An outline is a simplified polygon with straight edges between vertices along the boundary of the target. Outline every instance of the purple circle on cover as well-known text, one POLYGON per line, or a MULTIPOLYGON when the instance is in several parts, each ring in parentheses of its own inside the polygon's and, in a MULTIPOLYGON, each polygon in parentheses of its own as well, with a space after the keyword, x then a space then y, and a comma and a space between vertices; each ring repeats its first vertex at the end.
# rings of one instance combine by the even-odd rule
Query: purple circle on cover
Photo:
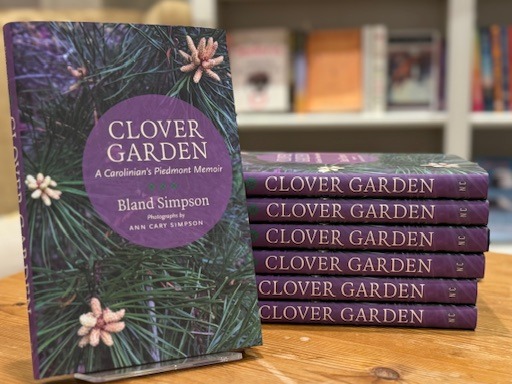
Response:
POLYGON ((123 101, 108 110, 97 122, 87 140, 82 163, 85 188, 95 210, 112 229, 130 242, 147 247, 163 249, 184 246, 204 236, 222 217, 231 195, 232 185, 232 172, 231 159, 224 140, 212 122, 197 108, 179 99, 160 95, 142 95, 123 101))
POLYGON ((303 153, 296 152, 298 153, 268 153, 257 155, 258 159, 269 162, 296 163, 319 164, 350 164, 372 162, 376 161, 378 157, 371 154, 347 153, 305 152, 303 153))

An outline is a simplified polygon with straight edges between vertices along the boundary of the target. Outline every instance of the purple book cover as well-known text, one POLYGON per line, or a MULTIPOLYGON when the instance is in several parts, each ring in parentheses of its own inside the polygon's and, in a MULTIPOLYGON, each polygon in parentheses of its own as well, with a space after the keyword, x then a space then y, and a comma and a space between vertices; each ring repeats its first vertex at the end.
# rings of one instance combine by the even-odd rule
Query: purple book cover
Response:
POLYGON ((250 224, 253 248, 304 248, 327 249, 368 250, 384 250, 444 252, 483 252, 488 250, 489 236, 487 227, 481 226, 472 227, 454 226, 419 226, 365 225, 281 224, 250 224))
POLYGON ((470 305, 431 304, 392 303, 342 302, 283 301, 263 301, 259 300, 259 313, 263 322, 275 323, 328 324, 387 326, 465 329, 472 330, 476 328, 477 320, 477 307, 470 305))
POLYGON ((387 223, 442 224, 465 225, 487 225, 489 212, 489 203, 485 200, 418 200, 364 199, 329 199, 307 198, 262 198, 252 197, 247 200, 249 219, 253 223, 276 222, 358 223, 387 223))
POLYGON ((244 179, 248 196, 315 196, 338 197, 380 197, 425 198, 486 199, 488 184, 488 173, 476 164, 454 155, 432 154, 306 153, 255 152, 242 152, 244 179))
POLYGON ((256 275, 259 300, 275 299, 280 300, 304 300, 337 301, 405 302, 428 303, 475 304, 477 295, 477 281, 473 279, 457 279, 389 278, 369 277, 295 276, 273 275, 256 275))
POLYGON ((4 26, 14 152, 24 252, 34 377, 39 378, 110 370, 240 349, 261 343, 261 330, 257 307, 257 293, 228 56, 224 31, 216 29, 152 25, 44 22, 13 23, 4 26))
POLYGON ((255 249, 253 253, 257 274, 286 274, 360 276, 386 276, 460 278, 471 279, 484 277, 485 265, 485 258, 483 253, 471 254, 423 253, 379 252, 343 252, 321 251, 287 250, 269 250, 255 249))

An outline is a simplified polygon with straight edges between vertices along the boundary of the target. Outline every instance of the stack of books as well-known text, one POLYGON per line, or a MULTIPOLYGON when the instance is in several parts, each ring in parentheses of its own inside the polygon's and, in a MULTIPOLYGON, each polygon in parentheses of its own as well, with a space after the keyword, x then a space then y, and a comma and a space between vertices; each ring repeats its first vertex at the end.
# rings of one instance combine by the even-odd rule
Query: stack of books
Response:
POLYGON ((432 154, 261 153, 245 152, 242 156, 259 296, 260 316, 266 322, 378 325, 443 328, 475 329, 477 317, 477 280, 484 276, 485 261, 483 252, 488 249, 489 236, 487 227, 489 207, 487 200, 488 178, 486 171, 474 163, 452 155, 432 154))

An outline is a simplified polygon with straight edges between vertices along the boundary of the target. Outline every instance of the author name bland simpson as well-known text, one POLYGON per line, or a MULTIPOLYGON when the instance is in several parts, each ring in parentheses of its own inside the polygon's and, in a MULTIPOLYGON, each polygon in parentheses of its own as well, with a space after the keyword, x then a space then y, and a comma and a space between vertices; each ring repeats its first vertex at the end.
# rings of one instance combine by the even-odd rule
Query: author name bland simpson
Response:
POLYGON ((139 211, 159 209, 176 209, 185 210, 188 208, 209 206, 210 202, 208 197, 175 198, 168 198, 167 196, 161 197, 154 197, 154 196, 144 200, 134 200, 129 198, 119 199, 117 201, 117 207, 119 212, 130 211, 139 211))

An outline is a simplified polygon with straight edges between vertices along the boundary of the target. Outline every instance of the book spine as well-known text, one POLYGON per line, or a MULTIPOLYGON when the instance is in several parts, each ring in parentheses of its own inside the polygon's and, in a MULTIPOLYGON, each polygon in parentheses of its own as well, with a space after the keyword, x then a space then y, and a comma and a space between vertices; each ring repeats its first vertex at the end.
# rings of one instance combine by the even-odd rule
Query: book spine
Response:
POLYGON ((254 248, 300 248, 331 249, 374 250, 383 250, 451 252, 483 252, 488 250, 488 227, 438 226, 343 225, 333 225, 275 224, 251 224, 251 235, 254 248))
POLYGON ((504 106, 502 72, 502 56, 501 37, 501 33, 499 25, 493 25, 490 27, 491 41, 491 53, 493 76, 493 97, 493 111, 504 111, 504 106))
POLYGON ((502 54, 501 58, 502 72, 502 82, 503 106, 504 110, 509 110, 510 99, 509 86, 509 80, 510 82, 509 73, 509 67, 510 65, 509 60, 508 33, 507 26, 500 26, 500 38, 502 54))
POLYGON ((335 302, 279 301, 259 301, 259 312, 262 322, 275 323, 341 324, 348 325, 398 326, 405 327, 440 328, 467 329, 472 330, 476 328, 477 318, 477 310, 475 306, 469 305, 427 304, 411 304, 335 302))
POLYGON ((23 164, 21 160, 22 152, 22 145, 21 141, 22 127, 20 120, 18 105, 14 64, 13 41, 11 26, 12 25, 8 24, 3 27, 5 49, 6 53, 6 63, 8 82, 8 89, 10 97, 10 103, 11 123, 14 152, 15 171, 17 182, 17 192, 20 216, 24 266, 27 295, 27 304, 29 319, 30 337, 32 349, 33 375, 37 380, 39 377, 39 362, 36 329, 37 325, 35 315, 35 305, 33 287, 33 282, 31 261, 29 250, 26 203, 26 194, 24 181, 25 175, 23 164))
POLYGON ((311 222, 342 223, 401 223, 434 224, 487 225, 489 213, 489 202, 481 200, 405 200, 335 199, 321 199, 273 198, 253 198, 247 200, 250 221, 255 223, 262 222, 311 222))
POLYGON ((460 304, 475 304, 477 293, 477 280, 459 279, 386 278, 368 277, 340 277, 258 275, 256 275, 259 300, 277 299, 282 300, 358 301, 387 302, 443 303, 460 304))
POLYGON ((508 61, 507 59, 508 65, 508 86, 509 102, 508 109, 512 111, 512 26, 508 26, 506 27, 507 31, 507 53, 508 61))
POLYGON ((296 173, 276 174, 269 172, 244 172, 247 196, 314 196, 337 197, 376 197, 425 198, 481 199, 487 199, 488 181, 488 174, 414 174, 392 174, 388 175, 350 174, 336 173, 338 174, 296 173))
POLYGON ((484 106, 485 111, 493 111, 493 97, 494 99, 493 90, 493 68, 491 48, 491 42, 490 31, 488 27, 481 27, 480 32, 481 63, 482 85, 484 106))
POLYGON ((376 112, 384 112, 386 109, 387 99, 386 101, 387 83, 387 45, 388 33, 385 25, 376 25, 373 30, 374 42, 373 49, 374 60, 373 89, 374 97, 373 110, 376 112))
POLYGON ((472 97, 472 111, 483 111, 484 109, 483 93, 482 84, 481 56, 480 39, 479 33, 475 33, 474 42, 473 56, 472 97))
POLYGON ((483 278, 485 269, 485 258, 483 253, 473 254, 414 253, 356 252, 335 252, 288 250, 260 250, 253 250, 256 274, 301 274, 359 276, 427 277, 448 278, 483 278))

